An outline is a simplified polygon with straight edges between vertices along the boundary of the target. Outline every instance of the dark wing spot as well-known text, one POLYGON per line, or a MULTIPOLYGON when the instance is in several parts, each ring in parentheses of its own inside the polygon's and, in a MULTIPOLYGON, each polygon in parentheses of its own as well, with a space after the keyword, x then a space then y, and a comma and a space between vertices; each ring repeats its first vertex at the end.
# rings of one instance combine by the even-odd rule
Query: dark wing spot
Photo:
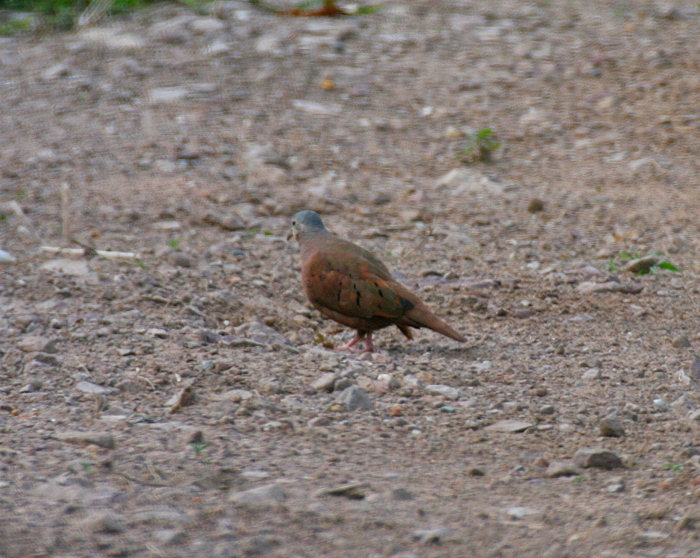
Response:
POLYGON ((378 289, 379 296, 383 298, 384 297, 383 293, 381 289, 378 289))
POLYGON ((358 307, 360 306, 361 294, 362 293, 358 290, 356 290, 356 303, 358 307))
POLYGON ((401 305, 404 312, 404 313, 409 311, 414 308, 414 304, 412 302, 405 298, 400 298, 401 305))

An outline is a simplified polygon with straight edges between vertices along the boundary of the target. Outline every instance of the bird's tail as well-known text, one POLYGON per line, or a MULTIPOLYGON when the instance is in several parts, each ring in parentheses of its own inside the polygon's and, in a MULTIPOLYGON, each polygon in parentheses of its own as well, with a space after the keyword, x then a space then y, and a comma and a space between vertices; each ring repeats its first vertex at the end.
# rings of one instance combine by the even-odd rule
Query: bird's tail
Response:
POLYGON ((441 319, 435 316, 425 305, 421 304, 416 306, 405 314, 402 321, 404 325, 418 328, 425 327, 433 330, 443 335, 460 342, 466 342, 467 339, 441 319))

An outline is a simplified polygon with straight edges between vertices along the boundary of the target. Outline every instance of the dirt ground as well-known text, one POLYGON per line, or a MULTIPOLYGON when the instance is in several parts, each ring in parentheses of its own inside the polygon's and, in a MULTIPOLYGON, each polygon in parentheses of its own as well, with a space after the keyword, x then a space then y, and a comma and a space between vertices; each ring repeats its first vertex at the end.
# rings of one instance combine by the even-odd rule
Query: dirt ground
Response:
POLYGON ((166 4, 71 33, 0 38, 0 256, 0 293, 0 556, 544 557, 689 557, 700 552, 700 216, 700 14, 696 2, 597 1, 513 2, 388 2, 373 15, 332 19, 278 17, 241 2, 216 2, 209 16, 166 4), (303 298, 296 243, 286 241, 291 215, 303 208, 318 210, 331 230, 372 250, 443 318, 469 338, 463 345, 422 329, 410 343, 395 328, 378 333, 376 356, 333 351, 353 334, 320 316, 303 298), (489 127, 500 144, 490 163, 459 161, 472 133, 489 127), (653 256, 681 268, 639 275, 626 270, 627 256, 653 256), (51 253, 41 246, 80 248, 66 237, 98 250, 134 253, 119 259, 51 253))

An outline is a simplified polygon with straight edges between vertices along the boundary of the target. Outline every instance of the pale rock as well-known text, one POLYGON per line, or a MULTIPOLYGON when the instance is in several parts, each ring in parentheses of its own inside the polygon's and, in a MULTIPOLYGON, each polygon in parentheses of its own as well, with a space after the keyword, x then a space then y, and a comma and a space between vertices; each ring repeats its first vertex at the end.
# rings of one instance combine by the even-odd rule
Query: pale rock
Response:
POLYGON ((186 86, 171 86, 167 87, 162 87, 152 88, 149 92, 148 97, 150 104, 165 104, 174 103, 182 100, 190 94, 190 89, 186 86))
POLYGON ((240 504, 252 507, 265 507, 274 506, 280 504, 288 498, 281 485, 277 483, 272 483, 242 491, 234 492, 229 495, 229 501, 233 503, 240 504))
POLYGON ((207 17, 194 19, 188 26, 191 31, 197 34, 204 35, 211 35, 223 31, 226 27, 225 23, 215 18, 207 17))
POLYGON ((455 400, 459 398, 460 394, 459 390, 450 386, 439 384, 430 384, 425 386, 425 390, 432 395, 437 395, 445 397, 446 399, 455 400))
POLYGON ((493 432, 514 433, 519 433, 533 427, 535 425, 529 422, 516 420, 501 420, 485 427, 484 430, 493 432))

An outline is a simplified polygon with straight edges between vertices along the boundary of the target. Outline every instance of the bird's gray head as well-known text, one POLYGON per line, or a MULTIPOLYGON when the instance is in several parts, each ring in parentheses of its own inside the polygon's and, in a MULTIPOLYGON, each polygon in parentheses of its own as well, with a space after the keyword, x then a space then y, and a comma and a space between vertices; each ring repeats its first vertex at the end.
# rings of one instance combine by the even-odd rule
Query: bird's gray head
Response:
POLYGON ((308 233, 318 233, 327 232, 325 227, 319 214, 313 211, 308 210, 304 210, 295 214, 292 219, 292 227, 291 234, 298 242, 299 236, 308 233))

